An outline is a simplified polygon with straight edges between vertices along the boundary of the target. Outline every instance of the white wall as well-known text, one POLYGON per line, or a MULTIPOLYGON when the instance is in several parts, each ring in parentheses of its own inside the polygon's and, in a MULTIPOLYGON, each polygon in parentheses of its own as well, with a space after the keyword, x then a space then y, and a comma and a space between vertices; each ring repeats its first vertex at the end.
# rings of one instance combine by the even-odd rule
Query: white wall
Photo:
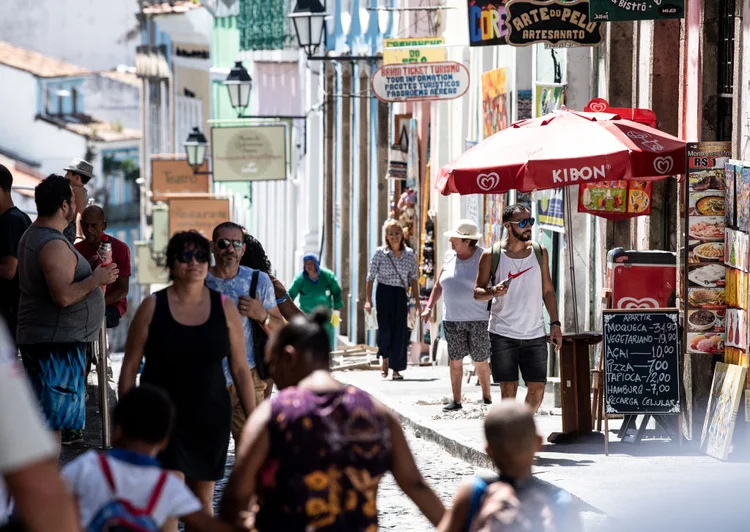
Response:
POLYGON ((0 148, 22 159, 40 163, 39 171, 44 174, 55 172, 60 173, 63 167, 74 157, 84 157, 86 149, 86 140, 81 136, 43 121, 35 119, 36 109, 37 79, 28 73, 0 65, 0 101, 0 148))
POLYGON ((137 30, 138 23, 135 16, 138 11, 138 3, 133 0, 1 0, 0 5, 0 38, 14 45, 26 48, 94 70, 109 70, 120 64, 134 65, 135 47, 140 43, 140 34, 137 30))
POLYGON ((101 75, 95 75, 86 79, 84 83, 84 112, 101 120, 114 123, 118 122, 127 128, 141 130, 140 87, 116 81, 101 75))

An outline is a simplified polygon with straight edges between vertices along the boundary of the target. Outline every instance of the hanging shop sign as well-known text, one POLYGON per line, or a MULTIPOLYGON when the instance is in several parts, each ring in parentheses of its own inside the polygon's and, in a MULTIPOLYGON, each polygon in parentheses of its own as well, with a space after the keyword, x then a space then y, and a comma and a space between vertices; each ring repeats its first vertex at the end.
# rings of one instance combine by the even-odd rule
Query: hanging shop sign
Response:
POLYGON ((651 203, 652 183, 624 180, 615 180, 596 183, 586 183, 579 186, 579 193, 578 212, 586 213, 612 220, 621 220, 637 216, 649 215, 651 211, 651 203))
POLYGON ((445 40, 442 36, 433 38, 415 38, 393 39, 384 39, 383 44, 383 65, 394 64, 413 63, 436 62, 444 62, 446 59, 446 52, 445 48, 418 48, 416 47, 435 46, 441 46, 445 45, 445 40))
POLYGON ((685 228, 686 237, 685 248, 686 253, 683 286, 687 287, 683 296, 686 302, 687 320, 685 347, 688 353, 719 355, 725 352, 727 321, 727 292, 732 293, 732 289, 728 286, 727 269, 725 265, 725 240, 726 236, 724 195, 726 190, 725 167, 731 154, 731 142, 706 142, 687 144, 687 171, 688 189, 685 195, 684 211, 686 215, 685 228))
POLYGON ((470 82, 469 70, 462 64, 455 62, 432 63, 399 65, 386 65, 378 69, 372 76, 371 84, 373 92, 378 99, 385 102, 396 102, 438 100, 449 100, 463 96, 468 90, 470 82))
POLYGON ((619 115, 622 118, 643 124, 653 128, 657 128, 657 118, 654 112, 650 109, 634 108, 628 108, 610 107, 609 103, 604 99, 600 98, 593 98, 584 109, 585 112, 607 113, 619 115))
POLYGON ((205 237, 210 239, 214 228, 220 223, 230 220, 230 204, 229 199, 205 198, 170 198, 169 203, 169 231, 171 236, 178 232, 194 230, 200 233, 205 237))
POLYGON ((506 68, 499 68, 483 73, 481 78, 482 90, 482 101, 484 125, 484 137, 486 138, 499 131, 507 128, 510 120, 510 107, 507 91, 506 68))
POLYGON ((589 0, 590 6, 590 18, 595 21, 625 21, 644 20, 677 19, 684 18, 684 0, 589 0))
POLYGON ((508 32, 507 39, 509 45, 516 46, 526 46, 538 43, 548 43, 554 45, 565 43, 580 46, 594 46, 602 42, 603 38, 602 26, 589 18, 589 0, 580 0, 573 2, 563 2, 559 0, 542 1, 534 0, 511 0, 506 4, 507 16, 506 24, 508 32))
POLYGON ((468 9, 469 31, 470 46, 486 46, 503 45, 507 44, 507 38, 508 30, 506 24, 507 13, 506 12, 506 0, 468 0, 468 9))
POLYGON ((197 175, 184 158, 182 159, 152 159, 151 164, 152 186, 152 198, 153 202, 166 201, 168 194, 201 193, 210 193, 208 166, 205 162, 198 170, 197 175))
POLYGON ((561 233, 565 232, 564 221, 564 211, 563 207, 564 203, 563 192, 562 188, 533 192, 533 196, 537 206, 537 216, 541 230, 542 229, 561 233))
POLYGON ((234 181, 266 181, 283 180, 287 179, 288 159, 288 125, 284 123, 232 127, 212 127, 213 177, 215 182, 234 181))

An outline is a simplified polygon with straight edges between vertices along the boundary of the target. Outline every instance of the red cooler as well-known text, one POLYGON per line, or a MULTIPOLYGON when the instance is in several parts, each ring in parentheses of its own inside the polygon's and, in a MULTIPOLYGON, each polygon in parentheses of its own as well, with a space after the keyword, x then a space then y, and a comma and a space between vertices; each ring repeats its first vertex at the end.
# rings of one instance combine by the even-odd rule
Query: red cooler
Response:
POLYGON ((675 307, 677 270, 676 265, 676 253, 666 251, 627 251, 622 248, 616 248, 608 251, 607 268, 607 288, 612 292, 612 308, 618 309, 641 308, 670 308, 675 307))

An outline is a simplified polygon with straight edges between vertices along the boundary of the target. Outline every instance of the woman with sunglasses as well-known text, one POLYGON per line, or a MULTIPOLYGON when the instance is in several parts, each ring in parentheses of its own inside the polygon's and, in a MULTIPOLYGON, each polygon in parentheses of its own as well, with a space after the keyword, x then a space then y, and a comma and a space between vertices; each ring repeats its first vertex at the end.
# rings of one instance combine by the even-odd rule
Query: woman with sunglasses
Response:
POLYGON ((562 339, 555 291, 550 275, 548 254, 546 249, 532 240, 532 229, 535 220, 531 217, 529 209, 522 204, 513 204, 504 209, 502 219, 508 236, 500 246, 496 269, 492 272, 493 250, 485 251, 480 260, 474 295, 480 301, 492 301, 488 328, 490 333, 491 349, 491 367, 493 379, 501 384, 501 394, 503 399, 516 397, 519 370, 527 386, 526 404, 535 412, 542 403, 547 376, 547 362, 549 354, 547 343, 543 309, 544 304, 550 317, 550 338, 556 349, 560 350, 562 339))
POLYGON ((261 404, 252 415, 245 428, 232 473, 227 483, 221 503, 221 519, 236 525, 241 524, 253 499, 257 495, 259 508, 253 529, 262 532, 299 532, 319 530, 329 532, 365 532, 378 530, 377 491, 383 475, 390 471, 401 489, 417 506, 432 524, 437 526, 445 511, 442 502, 428 485, 418 470, 399 421, 389 409, 356 387, 343 385, 330 374, 329 339, 325 328, 330 319, 330 311, 322 308, 314 311, 309 317, 298 316, 272 336, 267 353, 270 370, 281 392, 273 398, 261 404))
MULTIPOLYGON (((172 285, 146 298, 137 311, 129 330, 119 385, 119 394, 124 394, 135 385, 137 371, 144 356, 145 363, 140 382, 159 386, 168 392, 176 407, 175 427, 168 446, 158 457, 162 466, 184 478, 209 513, 213 513, 213 498, 215 482, 224 476, 232 416, 231 404, 222 367, 223 360, 228 357, 230 371, 244 410, 248 416, 255 407, 252 378, 246 357, 243 327, 239 313, 232 300, 205 287, 210 251, 209 241, 194 230, 175 234, 169 241, 166 257, 172 285)), ((176 522, 171 530, 177 531, 176 522)))

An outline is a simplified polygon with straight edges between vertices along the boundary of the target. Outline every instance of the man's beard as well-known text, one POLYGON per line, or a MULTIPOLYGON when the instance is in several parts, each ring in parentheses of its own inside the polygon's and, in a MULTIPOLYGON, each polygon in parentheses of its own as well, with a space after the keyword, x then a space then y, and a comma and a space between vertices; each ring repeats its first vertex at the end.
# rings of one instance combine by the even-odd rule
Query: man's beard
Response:
POLYGON ((238 257, 230 255, 225 255, 219 257, 218 261, 222 268, 229 268, 237 265, 239 261, 238 257))
POLYGON ((523 242, 527 242, 531 240, 531 232, 530 232, 526 235, 521 232, 522 233, 517 233, 513 227, 511 225, 511 232, 516 239, 523 242))

